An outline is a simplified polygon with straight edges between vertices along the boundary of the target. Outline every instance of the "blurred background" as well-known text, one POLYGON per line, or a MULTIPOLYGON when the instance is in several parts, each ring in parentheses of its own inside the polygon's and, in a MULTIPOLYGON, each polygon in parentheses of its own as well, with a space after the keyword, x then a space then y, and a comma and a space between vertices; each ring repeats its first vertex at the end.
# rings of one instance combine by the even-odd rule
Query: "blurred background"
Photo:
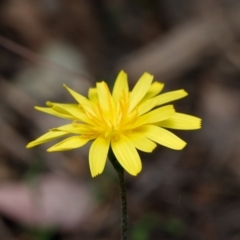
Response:
POLYGON ((203 128, 199 131, 174 132, 189 144, 183 151, 174 151, 160 146, 151 154, 141 154, 144 169, 136 178, 126 174, 130 229, 130 240, 240 240, 240 58, 240 2, 236 0, 110 0, 89 1, 85 0, 0 0, 0 240, 94 240, 111 240, 120 239, 120 201, 116 175, 111 165, 108 163, 103 174, 92 180, 88 164, 88 145, 84 148, 62 153, 46 153, 46 149, 55 143, 46 144, 29 150, 25 149, 25 145, 51 128, 65 124, 64 120, 36 111, 33 106, 44 106, 47 100, 61 102, 74 102, 62 86, 63 82, 78 92, 86 94, 88 88, 103 79, 112 84, 121 68, 127 72, 132 87, 144 71, 154 74, 156 80, 166 83, 164 91, 184 88, 189 93, 188 97, 174 103, 178 111, 198 116, 203 119, 203 128))

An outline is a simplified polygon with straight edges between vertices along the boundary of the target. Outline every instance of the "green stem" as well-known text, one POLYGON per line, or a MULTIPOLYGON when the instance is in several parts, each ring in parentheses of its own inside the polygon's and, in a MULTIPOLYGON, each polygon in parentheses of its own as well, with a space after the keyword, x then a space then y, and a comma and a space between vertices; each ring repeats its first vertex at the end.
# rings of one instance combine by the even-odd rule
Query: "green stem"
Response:
POLYGON ((127 207, 127 203, 126 190, 124 182, 124 170, 115 157, 111 151, 109 154, 109 158, 117 173, 118 177, 120 190, 121 204, 121 216, 122 234, 122 240, 127 240, 128 238, 128 220, 127 207))

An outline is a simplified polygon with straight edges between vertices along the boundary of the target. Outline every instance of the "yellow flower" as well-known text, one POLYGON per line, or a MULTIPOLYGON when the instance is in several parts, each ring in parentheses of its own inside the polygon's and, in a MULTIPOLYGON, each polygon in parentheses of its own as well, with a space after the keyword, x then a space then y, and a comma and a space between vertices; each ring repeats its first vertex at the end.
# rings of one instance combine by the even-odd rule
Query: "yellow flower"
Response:
POLYGON ((184 97, 188 94, 183 90, 178 90, 160 94, 165 84, 157 82, 153 82, 153 76, 148 73, 144 73, 134 87, 132 91, 129 91, 127 76, 125 72, 121 71, 118 75, 111 94, 107 85, 104 81, 96 83, 96 88, 90 88, 88 94, 88 98, 81 95, 66 86, 64 86, 78 103, 71 104, 65 104, 49 102, 45 104, 49 107, 34 107, 38 110, 62 118, 69 119, 72 123, 48 130, 50 131, 30 143, 25 147, 30 148, 69 134, 73 135, 56 144, 47 150, 49 152, 70 150, 81 147, 90 141, 92 141, 89 154, 89 160, 91 175, 94 177, 103 172, 109 150, 111 148, 116 158, 125 170, 132 175, 136 176, 141 171, 142 167, 141 161, 137 149, 146 152, 152 152, 156 146, 156 143, 172 149, 179 150, 183 149, 187 143, 164 128, 186 130, 200 129, 202 120, 196 117, 176 112, 173 105, 162 105, 184 97))

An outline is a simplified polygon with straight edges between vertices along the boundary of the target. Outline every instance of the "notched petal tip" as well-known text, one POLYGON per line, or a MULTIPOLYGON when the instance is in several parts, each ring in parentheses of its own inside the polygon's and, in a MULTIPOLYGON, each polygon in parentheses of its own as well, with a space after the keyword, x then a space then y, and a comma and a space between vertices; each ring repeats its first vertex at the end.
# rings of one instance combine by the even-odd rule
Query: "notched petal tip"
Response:
POLYGON ((149 151, 150 153, 154 151, 156 149, 157 145, 156 143, 155 146, 152 147, 151 151, 149 151))
POLYGON ((141 75, 144 76, 142 75, 147 75, 153 78, 155 76, 153 75, 148 72, 145 72, 141 75))
POLYGON ((138 176, 141 171, 140 169, 139 171, 138 171, 134 173, 130 173, 131 175, 135 177, 138 176))
POLYGON ((181 139, 182 142, 177 145, 176 143, 174 146, 164 146, 167 147, 174 150, 179 151, 185 148, 187 144, 186 142, 181 139))
POLYGON ((95 168, 94 170, 90 168, 90 170, 92 178, 99 177, 97 176, 101 175, 104 170, 104 168, 102 169, 98 169, 98 172, 95 168))
POLYGON ((96 174, 91 173, 92 178, 98 177, 101 173, 94 173, 96 174))
POLYGON ((168 147, 174 150, 181 150, 186 147, 187 143, 181 139, 180 140, 182 141, 180 141, 173 146, 174 147, 166 146, 167 147, 168 147))
POLYGON ((199 126, 198 124, 200 130, 202 127, 202 119, 199 118, 199 126))
POLYGON ((156 88, 159 88, 160 89, 160 93, 163 88, 164 88, 165 84, 159 81, 155 81, 151 84, 156 88))
POLYGON ((161 85, 161 86, 165 86, 166 85, 162 82, 158 80, 156 80, 152 83, 154 84, 161 85))
POLYGON ((191 129, 188 130, 197 130, 202 128, 202 119, 195 117, 196 118, 195 121, 195 126, 191 129))
POLYGON ((181 147, 174 149, 177 150, 181 150, 186 147, 187 143, 184 141, 182 142, 184 142, 181 147))
POLYGON ((101 85, 107 86, 106 82, 103 80, 101 81, 96 83, 96 86, 101 85))

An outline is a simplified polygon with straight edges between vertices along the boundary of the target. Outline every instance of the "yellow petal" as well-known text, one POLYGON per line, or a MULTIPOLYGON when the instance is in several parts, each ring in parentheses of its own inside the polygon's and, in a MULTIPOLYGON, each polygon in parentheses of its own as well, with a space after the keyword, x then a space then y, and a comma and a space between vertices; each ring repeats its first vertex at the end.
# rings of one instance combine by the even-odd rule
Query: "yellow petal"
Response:
POLYGON ((142 151, 147 152, 151 152, 156 148, 157 144, 156 144, 144 136, 143 134, 135 132, 132 132, 127 136, 136 148, 142 151))
POLYGON ((49 131, 59 131, 71 133, 80 134, 92 134, 94 133, 94 129, 90 126, 86 124, 76 124, 72 123, 74 124, 69 124, 65 125, 55 128, 54 128, 49 131))
POLYGON ((184 97, 187 96, 187 92, 186 92, 183 90, 178 90, 176 91, 168 92, 152 98, 145 101, 144 100, 142 101, 141 102, 137 108, 138 108, 138 114, 139 116, 149 111, 153 108, 160 105, 176 100, 184 97))
POLYGON ((103 112, 108 113, 113 111, 113 100, 108 87, 106 83, 103 81, 97 83, 97 88, 99 103, 103 112))
POLYGON ((112 140, 111 142, 111 146, 114 154, 119 162, 128 173, 135 176, 141 171, 142 167, 141 161, 138 153, 132 142, 126 136, 122 135, 121 134, 117 140, 112 140))
POLYGON ((175 129, 184 130, 189 130, 200 129, 201 127, 201 119, 197 117, 185 114, 180 113, 176 113, 168 119, 158 123, 158 126, 175 129))
POLYGON ((66 124, 68 125, 64 125, 56 128, 50 129, 50 131, 60 131, 72 133, 75 133, 76 129, 75 125, 71 124, 66 124))
POLYGON ((152 83, 148 91, 144 97, 142 101, 144 101, 153 97, 157 95, 161 92, 164 87, 164 84, 156 81, 152 83))
POLYGON ((148 118, 146 123, 155 123, 159 121, 159 119, 161 119, 160 121, 164 120, 168 118, 174 114, 175 112, 173 105, 166 105, 168 106, 161 107, 151 111, 143 116, 147 116, 147 118, 148 118))
POLYGON ((41 107, 35 106, 34 108, 39 111, 47 113, 61 118, 67 119, 74 120, 74 117, 72 115, 68 114, 64 114, 57 111, 51 108, 45 107, 41 107))
POLYGON ((30 148, 40 144, 42 144, 47 142, 58 138, 66 135, 70 133, 64 132, 51 132, 51 131, 41 136, 35 140, 27 144, 26 148, 30 148))
POLYGON ((146 100, 147 101, 144 101, 140 104, 139 105, 137 108, 138 114, 138 116, 140 116, 149 111, 158 105, 158 100, 155 96, 154 98, 146 100))
POLYGON ((96 118, 98 114, 99 111, 98 110, 97 104, 96 106, 93 102, 87 100, 86 102, 85 100, 85 102, 81 104, 81 106, 83 109, 87 117, 88 116, 90 118, 96 118))
MULTIPOLYGON (((59 103, 55 102, 47 101, 46 104, 48 107, 54 107, 54 105, 58 105, 60 107, 59 110, 59 111, 63 113, 65 112, 64 109, 73 107, 74 108, 79 108, 79 104, 73 103, 68 104, 67 102, 67 104, 63 103, 59 103)), ((57 108, 56 110, 58 110, 57 108)))
POLYGON ((148 138, 153 141, 166 147, 177 150, 180 150, 184 148, 186 144, 187 143, 169 131, 160 127, 153 125, 147 125, 140 128, 139 131, 143 134, 148 138))
POLYGON ((71 115, 73 119, 82 121, 83 122, 89 123, 91 124, 92 122, 82 109, 81 110, 78 104, 66 104, 51 103, 52 105, 53 110, 55 110, 61 113, 71 115))
POLYGON ((71 89, 64 84, 65 85, 63 85, 74 98, 77 102, 81 104, 83 102, 86 100, 86 97, 85 97, 71 89))
POLYGON ((92 144, 90 148, 89 157, 89 158, 90 169, 92 177, 94 177, 102 173, 105 166, 106 161, 109 148, 110 144, 110 138, 98 137, 92 144))
POLYGON ((188 95, 188 93, 184 90, 175 90, 177 91, 173 91, 161 94, 162 95, 157 96, 158 100, 158 105, 160 105, 173 101, 180 99, 188 95))
POLYGON ((161 107, 149 112, 144 115, 140 116, 134 123, 126 127, 129 128, 136 128, 144 124, 156 123, 164 120, 167 119, 173 115, 174 115, 175 111, 173 105, 166 105, 168 106, 161 107))
POLYGON ((82 137, 80 136, 72 136, 56 144, 48 149, 47 150, 48 152, 61 151, 65 151, 81 147, 87 143, 87 142, 91 140, 92 139, 82 137))
POLYGON ((112 96, 115 103, 120 100, 120 99, 123 95, 123 92, 127 95, 129 91, 127 76, 127 75, 124 71, 120 71, 115 82, 113 89, 112 96))
POLYGON ((83 111, 80 107, 79 104, 68 104, 56 103, 48 101, 46 104, 48 107, 52 107, 54 110, 59 112, 60 113, 64 114, 68 114, 75 115, 70 113, 72 112, 79 112, 83 113, 83 111))
POLYGON ((98 98, 97 89, 95 88, 89 88, 88 94, 88 98, 89 98, 91 102, 96 103, 98 102, 98 98))
POLYGON ((78 102, 79 102, 81 107, 82 107, 86 114, 88 113, 94 116, 96 116, 96 114, 95 114, 97 110, 96 106, 90 101, 85 97, 76 92, 69 88, 65 85, 64 86, 69 92, 76 100, 78 102))
POLYGON ((148 73, 144 73, 140 78, 134 87, 130 95, 130 105, 129 112, 131 112, 140 101, 141 101, 148 91, 151 85, 153 79, 153 75, 151 75, 148 73))

